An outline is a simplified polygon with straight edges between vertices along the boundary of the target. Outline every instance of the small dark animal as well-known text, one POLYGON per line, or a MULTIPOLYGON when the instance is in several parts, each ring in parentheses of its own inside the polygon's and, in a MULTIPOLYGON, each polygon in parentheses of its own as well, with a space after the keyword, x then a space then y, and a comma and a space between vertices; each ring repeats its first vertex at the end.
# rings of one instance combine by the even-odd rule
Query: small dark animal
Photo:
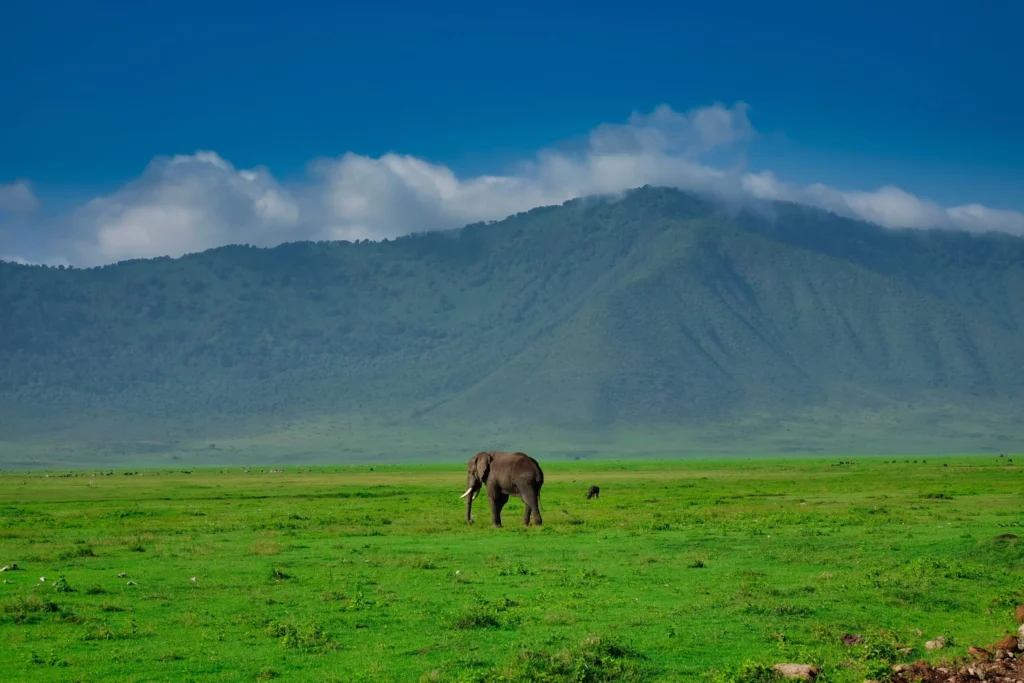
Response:
POLYGON ((587 496, 588 500, 592 498, 599 498, 600 487, 596 486, 591 486, 588 491, 587 496))

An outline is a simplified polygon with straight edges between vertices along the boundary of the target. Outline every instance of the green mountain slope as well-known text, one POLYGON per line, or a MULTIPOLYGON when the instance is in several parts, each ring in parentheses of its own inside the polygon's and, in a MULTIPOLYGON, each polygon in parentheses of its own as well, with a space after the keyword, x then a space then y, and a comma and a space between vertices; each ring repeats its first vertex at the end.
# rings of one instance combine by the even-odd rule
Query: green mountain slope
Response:
POLYGON ((750 412, 791 411, 821 404, 843 409, 866 409, 910 402, 969 402, 984 398, 1011 405, 1024 383, 1020 333, 954 301, 929 295, 906 283, 823 254, 797 249, 719 225, 670 228, 591 297, 579 312, 498 372, 452 402, 451 415, 477 412, 482 416, 505 409, 533 417, 554 416, 581 423, 693 423, 750 412), (508 396, 498 389, 519 383, 524 388, 508 396))
POLYGON ((0 265, 0 459, 27 463, 34 444, 98 444, 151 442, 180 450, 192 443, 284 433, 301 445, 314 432, 322 436, 308 453, 321 458, 353 436, 354 423, 364 432, 450 435, 465 430, 482 440, 543 433, 562 445, 612 437, 622 449, 643 432, 717 448, 800 450, 802 433, 817 448, 853 449, 866 421, 874 425, 869 449, 933 447, 940 438, 952 448, 1008 448, 1021 436, 1017 416, 1024 394, 1024 240, 1002 235, 886 230, 795 205, 776 204, 768 212, 728 209, 682 192, 644 187, 614 201, 580 200, 523 213, 501 222, 380 243, 297 243, 270 249, 226 247, 177 259, 137 261, 87 270, 0 265))

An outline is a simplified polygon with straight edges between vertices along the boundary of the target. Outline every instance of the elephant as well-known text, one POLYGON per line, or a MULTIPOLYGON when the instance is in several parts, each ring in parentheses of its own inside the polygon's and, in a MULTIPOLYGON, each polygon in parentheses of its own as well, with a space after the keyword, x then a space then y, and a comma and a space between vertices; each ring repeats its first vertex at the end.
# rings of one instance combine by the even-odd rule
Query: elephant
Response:
POLYGON ((595 498, 599 498, 600 488, 595 485, 589 488, 587 495, 587 499, 595 498))
POLYGON ((539 494, 544 481, 542 469, 536 460, 522 452, 478 452, 469 460, 467 470, 467 489, 460 498, 466 498, 466 522, 472 524, 471 511, 473 502, 482 487, 486 484, 493 527, 501 527, 501 511, 510 496, 517 496, 524 502, 525 510, 523 522, 528 527, 532 516, 536 525, 543 525, 539 505, 539 494))

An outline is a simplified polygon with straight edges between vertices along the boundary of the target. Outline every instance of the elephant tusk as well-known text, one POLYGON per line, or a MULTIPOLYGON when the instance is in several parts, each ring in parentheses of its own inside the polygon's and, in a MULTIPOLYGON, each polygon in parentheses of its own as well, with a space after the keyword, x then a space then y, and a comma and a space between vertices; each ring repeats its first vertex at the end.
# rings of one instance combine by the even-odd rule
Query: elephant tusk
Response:
POLYGON ((479 494, 479 488, 478 490, 474 492, 470 499, 471 501, 475 501, 475 499, 479 494))
POLYGON ((469 487, 466 491, 460 498, 464 498, 470 494, 473 490, 473 487, 469 487))

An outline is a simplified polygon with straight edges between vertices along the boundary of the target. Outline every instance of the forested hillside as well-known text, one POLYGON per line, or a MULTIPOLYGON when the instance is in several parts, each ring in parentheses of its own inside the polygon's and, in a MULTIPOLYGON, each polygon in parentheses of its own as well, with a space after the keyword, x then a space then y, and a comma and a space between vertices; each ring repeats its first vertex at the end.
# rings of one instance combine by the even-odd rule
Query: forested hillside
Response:
MULTIPOLYGON (((817 448, 828 448, 830 435, 846 434, 840 446, 849 449, 850 428, 871 416, 879 444, 888 428, 907 446, 934 442, 937 419, 958 447, 1014 448, 1024 396, 1024 240, 1004 235, 972 235, 939 231, 891 231, 798 206, 778 203, 755 211, 723 207, 679 191, 644 187, 616 200, 590 199, 534 210, 500 222, 376 243, 293 243, 270 249, 230 246, 176 259, 135 261, 86 270, 0 264, 0 462, 24 462, 26 449, 45 443, 154 442, 177 445, 290 430, 316 419, 371 424, 382 430, 468 428, 485 437, 513 425, 523 433, 614 434, 623 448, 631 433, 714 433, 720 447, 760 450, 758 432, 743 427, 801 421, 817 448)), ((797 432, 781 448, 800 448, 797 432)))

